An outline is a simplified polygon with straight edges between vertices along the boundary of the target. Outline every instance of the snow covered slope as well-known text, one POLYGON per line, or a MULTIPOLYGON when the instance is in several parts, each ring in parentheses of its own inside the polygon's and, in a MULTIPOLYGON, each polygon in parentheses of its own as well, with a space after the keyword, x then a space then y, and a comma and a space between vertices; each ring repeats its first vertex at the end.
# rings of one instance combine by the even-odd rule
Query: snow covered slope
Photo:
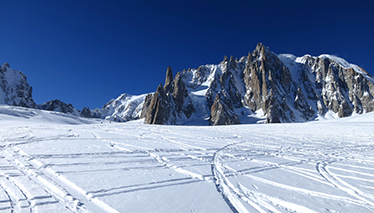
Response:
POLYGON ((136 95, 122 94, 117 98, 115 99, 110 101, 105 105, 103 106, 102 113, 103 117, 105 116, 106 121, 107 120, 122 121, 128 121, 141 118, 140 117, 143 106, 144 100, 147 94, 140 95, 134 96, 136 95))
POLYGON ((131 121, 132 120, 139 119, 141 116, 143 105, 145 98, 148 94, 136 95, 131 95, 124 93, 119 96, 118 98, 110 100, 107 104, 104 105, 102 109, 98 109, 90 110, 88 108, 84 108, 81 114, 83 117, 96 118, 101 118, 107 120, 121 122, 131 121))
POLYGON ((90 124, 102 122, 97 119, 88 119, 75 116, 74 115, 57 112, 42 110, 30 108, 11 106, 5 105, 0 104, 0 122, 7 125, 18 125, 25 124, 23 125, 36 124, 58 124, 90 124))
POLYGON ((355 115, 347 118, 300 123, 253 125, 218 126, 212 127, 147 125, 141 120, 119 123, 100 122, 90 119, 85 119, 54 112, 7 106, 2 105, 0 112, 0 212, 7 212, 190 212, 326 212, 374 212, 374 156, 374 114, 355 115))

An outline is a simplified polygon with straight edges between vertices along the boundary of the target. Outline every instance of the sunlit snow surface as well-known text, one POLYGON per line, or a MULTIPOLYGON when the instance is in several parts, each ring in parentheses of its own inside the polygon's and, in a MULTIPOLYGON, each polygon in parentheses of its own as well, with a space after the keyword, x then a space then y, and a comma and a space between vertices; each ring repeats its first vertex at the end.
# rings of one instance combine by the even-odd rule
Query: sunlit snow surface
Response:
POLYGON ((0 212, 374 212, 374 113, 343 119, 326 120, 308 123, 286 124, 263 124, 211 127, 146 125, 139 121, 123 123, 113 123, 77 118, 56 113, 1 105, 0 113, 0 212))

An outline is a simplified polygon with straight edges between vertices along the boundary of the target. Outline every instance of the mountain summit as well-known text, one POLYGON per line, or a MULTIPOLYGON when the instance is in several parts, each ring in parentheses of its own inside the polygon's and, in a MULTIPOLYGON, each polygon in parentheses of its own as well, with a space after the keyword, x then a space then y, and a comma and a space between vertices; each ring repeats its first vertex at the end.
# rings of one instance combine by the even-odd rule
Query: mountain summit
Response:
POLYGON ((168 68, 164 86, 160 85, 155 93, 146 97, 142 114, 147 124, 186 124, 219 125, 262 122, 269 123, 302 122, 313 120, 323 116, 345 117, 357 113, 364 113, 374 111, 374 78, 359 66, 348 63, 344 59, 330 55, 323 55, 316 57, 308 55, 298 57, 288 54, 276 55, 267 47, 259 42, 253 52, 238 59, 224 57, 223 61, 217 65, 204 65, 197 68, 178 72, 174 79, 170 67, 168 68))

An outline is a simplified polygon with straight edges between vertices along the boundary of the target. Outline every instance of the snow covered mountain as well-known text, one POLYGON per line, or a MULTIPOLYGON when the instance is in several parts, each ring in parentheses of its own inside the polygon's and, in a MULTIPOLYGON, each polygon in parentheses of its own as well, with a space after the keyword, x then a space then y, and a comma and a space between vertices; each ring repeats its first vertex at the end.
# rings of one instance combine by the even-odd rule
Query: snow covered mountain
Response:
POLYGON ((72 104, 67 104, 62 101, 55 99, 57 100, 52 100, 48 102, 46 102, 40 105, 37 105, 38 110, 39 109, 51 111, 60 112, 74 115, 79 117, 81 116, 81 112, 78 110, 74 108, 72 104))
POLYGON ((5 63, 0 69, 0 104, 3 104, 15 106, 19 106, 31 108, 35 108, 36 105, 32 97, 32 87, 29 86, 26 76, 21 72, 10 68, 9 63, 5 63))
MULTIPOLYGON (((49 101, 37 107, 41 109, 66 113, 78 116, 103 119, 122 122, 143 118, 145 123, 152 124, 219 125, 257 123, 269 123, 302 122, 319 119, 323 117, 345 117, 374 111, 374 78, 359 66, 349 63, 343 59, 332 55, 323 55, 316 57, 308 55, 298 57, 288 54, 275 55, 266 45, 258 44, 253 52, 238 59, 225 57, 221 63, 217 64, 202 65, 196 69, 183 70, 174 76, 170 67, 167 69, 166 78, 164 85, 160 84, 155 93, 134 96, 134 95, 123 94, 104 105, 102 109, 95 109, 83 108, 82 112, 70 105, 58 100, 49 101)), ((36 105, 32 98, 32 89, 28 84, 25 76, 22 72, 11 69, 6 62, 0 69, 0 104, 28 107, 35 109, 36 105)))
POLYGON ((83 108, 81 115, 82 117, 95 118, 101 118, 107 120, 120 122, 124 122, 132 120, 139 119, 141 116, 143 105, 145 98, 148 94, 136 95, 131 95, 124 93, 119 96, 118 98, 110 100, 107 104, 104 105, 102 109, 97 109, 91 110, 88 108, 83 108))
POLYGON ((21 72, 10 68, 9 63, 5 63, 0 69, 0 104, 15 106, 20 106, 30 108, 36 108, 49 111, 60 112, 80 117, 95 118, 100 118, 113 121, 123 122, 140 118, 141 113, 143 106, 144 100, 147 94, 140 95, 136 96, 125 94, 120 95, 119 97, 110 101, 104 105, 102 109, 96 109, 92 110, 84 107, 81 111, 73 107, 74 106, 57 99, 46 102, 42 104, 36 105, 32 97, 32 87, 29 86, 26 76, 21 72))
POLYGON ((366 113, 374 110, 374 78, 359 66, 351 64, 336 56, 326 55, 315 57, 308 55, 297 57, 287 54, 276 55, 267 47, 259 43, 255 50, 247 56, 237 59, 225 57, 223 61, 217 65, 204 65, 197 68, 178 72, 174 78, 170 67, 168 68, 164 87, 161 83, 155 93, 144 100, 143 114, 145 118, 145 123, 152 124, 205 124, 216 125, 263 122, 270 123, 293 122, 302 122, 316 119, 327 116, 344 117, 357 113, 366 113))

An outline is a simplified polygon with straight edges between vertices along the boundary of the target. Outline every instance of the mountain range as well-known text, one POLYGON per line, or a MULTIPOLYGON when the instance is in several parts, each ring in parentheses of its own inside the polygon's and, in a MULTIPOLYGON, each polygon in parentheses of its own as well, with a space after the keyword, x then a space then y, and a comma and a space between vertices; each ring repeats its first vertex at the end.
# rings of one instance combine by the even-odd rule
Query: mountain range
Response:
POLYGON ((311 56, 307 55, 297 57, 290 54, 275 54, 267 47, 259 42, 253 52, 238 59, 233 57, 224 57, 223 61, 218 64, 201 65, 197 68, 180 71, 174 76, 171 68, 167 67, 165 83, 159 85, 154 93, 135 96, 127 94, 123 94, 107 103, 100 109, 83 108, 80 112, 71 105, 58 100, 54 100, 37 106, 32 99, 32 89, 28 84, 25 76, 22 72, 11 69, 7 63, 0 68, 0 104, 37 108, 68 113, 78 116, 97 118, 121 122, 143 118, 145 123, 150 124, 207 125, 221 125, 255 123, 270 123, 303 122, 321 119, 327 117, 345 117, 374 111, 374 78, 362 68, 336 56, 330 55, 311 56))

